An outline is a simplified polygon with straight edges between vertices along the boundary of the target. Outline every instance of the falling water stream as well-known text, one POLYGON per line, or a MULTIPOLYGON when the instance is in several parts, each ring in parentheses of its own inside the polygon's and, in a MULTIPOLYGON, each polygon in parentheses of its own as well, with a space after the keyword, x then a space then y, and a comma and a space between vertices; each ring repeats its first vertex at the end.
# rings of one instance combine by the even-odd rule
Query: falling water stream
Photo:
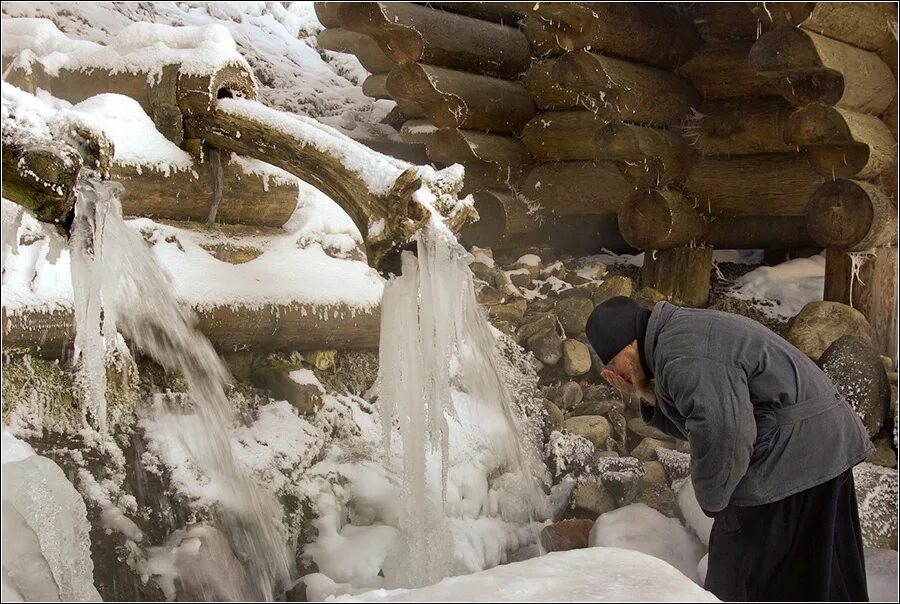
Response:
POLYGON ((235 414, 224 393, 230 375, 208 340, 191 325, 189 312, 174 298, 171 285, 142 237, 124 223, 118 198, 122 185, 87 177, 79 180, 76 216, 71 237, 73 283, 76 298, 78 381, 88 398, 87 408, 98 429, 106 429, 104 358, 119 329, 133 344, 168 370, 184 375, 195 412, 201 419, 203 430, 191 430, 191 423, 177 419, 185 410, 175 407, 163 410, 163 419, 199 471, 218 487, 219 499, 215 512, 216 527, 225 534, 233 554, 242 562, 243 578, 228 577, 236 592, 227 594, 229 599, 269 600, 289 583, 289 566, 279 504, 267 491, 255 484, 236 460, 229 439, 235 414))

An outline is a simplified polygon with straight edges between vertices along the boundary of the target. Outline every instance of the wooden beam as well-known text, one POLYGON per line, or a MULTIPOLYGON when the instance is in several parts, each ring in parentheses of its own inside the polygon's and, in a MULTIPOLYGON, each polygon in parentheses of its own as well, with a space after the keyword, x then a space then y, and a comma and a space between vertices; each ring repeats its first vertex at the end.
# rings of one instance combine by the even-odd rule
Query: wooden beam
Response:
POLYGON ((897 243, 897 209, 888 196, 875 185, 869 182, 843 179, 824 182, 812 195, 807 210, 807 223, 810 234, 823 247, 853 251, 862 251, 877 247, 894 247, 897 243))
POLYGON ((684 135, 688 142, 704 156, 761 154, 759 153, 788 153, 796 151, 796 144, 785 142, 785 126, 795 109, 781 97, 773 97, 754 98, 705 101, 700 107, 699 111, 686 121, 683 129, 684 135))
POLYGON ((602 214, 615 214, 635 187, 625 179, 616 162, 599 160, 597 161, 568 161, 537 164, 526 173, 519 187, 519 192, 521 196, 535 203, 553 215, 558 216, 602 214))
POLYGON ((355 55, 365 70, 371 73, 389 72, 397 63, 388 56, 370 36, 362 34, 339 27, 333 27, 324 30, 317 35, 316 40, 318 47, 335 52, 348 53, 355 55))
POLYGON ((759 75, 750 66, 748 60, 749 53, 753 45, 753 40, 731 40, 727 41, 707 41, 677 72, 687 78, 702 97, 712 99, 740 98, 781 94, 773 81, 759 75))

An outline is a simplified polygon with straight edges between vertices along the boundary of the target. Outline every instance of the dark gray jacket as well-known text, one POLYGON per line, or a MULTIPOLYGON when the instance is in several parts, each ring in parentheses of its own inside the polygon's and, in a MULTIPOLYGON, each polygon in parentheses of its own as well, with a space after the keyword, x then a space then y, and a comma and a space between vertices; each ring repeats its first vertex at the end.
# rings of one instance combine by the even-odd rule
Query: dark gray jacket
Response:
POLYGON ((705 511, 719 512, 729 504, 748 506, 770 503, 829 480, 862 461, 875 450, 858 416, 838 393, 829 378, 805 354, 757 322, 741 316, 711 310, 683 308, 662 301, 655 306, 649 320, 642 353, 655 379, 656 408, 644 408, 646 421, 670 435, 688 440, 691 446, 691 475, 698 502, 705 511))

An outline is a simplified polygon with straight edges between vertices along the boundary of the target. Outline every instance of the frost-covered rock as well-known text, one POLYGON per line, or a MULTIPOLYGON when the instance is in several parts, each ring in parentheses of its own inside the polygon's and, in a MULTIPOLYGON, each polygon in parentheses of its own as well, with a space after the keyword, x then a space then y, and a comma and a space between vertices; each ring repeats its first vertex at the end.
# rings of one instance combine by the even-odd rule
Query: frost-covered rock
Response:
POLYGON ((573 297, 559 300, 556 305, 556 313, 562 326, 569 337, 574 337, 584 335, 587 320, 594 308, 592 300, 580 297, 573 297))
POLYGON ((609 492, 594 479, 589 479, 575 489, 573 500, 573 506, 577 514, 584 514, 592 519, 616 508, 616 504, 615 500, 609 492))
POLYGON ((839 338, 845 335, 854 335, 864 338, 869 342, 873 341, 872 330, 865 316, 859 311, 844 304, 827 301, 809 302, 789 323, 785 336, 788 341, 815 361, 839 338))
POLYGON ((896 549, 898 545, 898 521, 897 517, 898 495, 898 470, 863 463, 855 466, 853 470, 863 541, 867 547, 887 549, 896 549))
POLYGON ((880 430, 888 415, 891 394, 890 387, 880 356, 868 340, 855 335, 845 335, 833 342, 821 356, 818 363, 850 405, 862 419, 870 438, 880 430))
POLYGON ((4 431, 2 437, 2 505, 3 509, 2 550, 4 590, 12 589, 24 600, 100 601, 100 596, 93 584, 93 563, 90 550, 90 528, 83 499, 53 460, 35 454, 27 444, 4 431))
POLYGON ((575 416, 567 419, 564 424, 565 428, 569 431, 590 441, 593 445, 599 449, 605 449, 607 440, 611 432, 611 428, 607 419, 602 416, 575 416))
POLYGON ((687 478, 690 474, 690 454, 670 449, 661 449, 657 449, 657 455, 660 462, 663 466, 670 482, 675 482, 687 478))
POLYGON ((583 400, 583 391, 581 385, 573 381, 561 383, 554 391, 551 396, 553 401, 561 408, 568 411, 583 400))
POLYGON ((580 376, 586 374, 591 368, 592 363, 590 354, 586 345, 578 340, 570 339, 566 339, 563 343, 562 350, 565 373, 570 376, 580 376))
MULTIPOLYGON (((408 602, 439 601, 482 602, 596 601, 617 602, 639 601, 656 602, 718 602, 717 598, 697 585, 669 564, 640 552, 608 547, 591 547, 564 552, 555 552, 536 558, 499 567, 471 575, 447 578, 435 585, 413 590, 378 590, 338 599, 336 601, 404 601, 408 602)), ((310 601, 319 601, 336 592, 327 590, 314 590, 309 588, 310 601)), ((696 576, 696 564, 692 573, 696 576)))
POLYGON ((528 339, 526 347, 529 351, 533 352, 536 358, 546 365, 555 365, 562 357, 562 340, 558 334, 554 331, 547 331, 534 335, 528 339))
POLYGON ((644 504, 637 503, 604 514, 597 519, 591 532, 590 539, 590 546, 616 547, 638 551, 656 557, 669 563, 695 582, 699 582, 697 570, 698 563, 705 552, 703 547, 693 534, 686 529, 676 519, 668 518, 644 504))

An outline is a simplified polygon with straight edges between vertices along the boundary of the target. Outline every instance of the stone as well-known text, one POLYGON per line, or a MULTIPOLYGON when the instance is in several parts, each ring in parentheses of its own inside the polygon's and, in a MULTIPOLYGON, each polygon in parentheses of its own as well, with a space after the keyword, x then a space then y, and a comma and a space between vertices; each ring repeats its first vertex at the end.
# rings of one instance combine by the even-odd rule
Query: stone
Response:
POLYGON ((660 430, 645 423, 641 417, 636 417, 628 420, 627 425, 628 430, 644 438, 651 438, 671 443, 673 439, 660 430))
POLYGON ((582 387, 577 382, 571 381, 562 383, 552 394, 552 401, 562 409, 567 410, 572 408, 583 400, 583 394, 582 387))
POLYGON ((850 405, 862 419, 870 438, 880 430, 888 416, 891 395, 890 386, 879 354, 866 339, 853 335, 845 335, 834 341, 820 357, 818 363, 850 405))
POLYGON ((898 474, 897 470, 865 463, 853 467, 854 480, 859 508, 859 516, 863 542, 866 547, 897 550, 898 545, 898 520, 897 516, 898 500, 898 474))
POLYGON ((653 288, 648 286, 645 286, 638 291, 634 298, 643 308, 650 310, 659 302, 668 300, 664 294, 653 288))
POLYGON ((645 470, 641 479, 645 486, 653 484, 662 484, 664 485, 668 483, 664 467, 661 462, 653 460, 655 461, 644 461, 642 465, 645 470))
POLYGON ((567 274, 567 271, 564 265, 560 260, 546 266, 541 270, 540 274, 542 278, 553 277, 564 279, 567 274))
POLYGON ((560 521, 544 527, 540 534, 541 543, 547 552, 562 551, 587 548, 590 531, 593 526, 593 520, 587 519, 570 519, 560 521))
POLYGON ((303 578, 301 578, 291 587, 284 593, 284 602, 307 602, 307 587, 303 578))
POLYGON ((887 374, 896 373, 894 366, 893 360, 889 357, 884 355, 880 355, 881 360, 884 366, 885 370, 887 374))
POLYGON ((525 300, 517 300, 513 302, 495 305, 490 307, 489 312, 489 317, 493 320, 499 320, 517 323, 521 320, 527 307, 525 300))
POLYGON ((576 337, 584 335, 587 321, 594 308, 594 304, 590 299, 578 298, 565 298, 558 301, 556 305, 556 313, 563 328, 567 335, 576 337))
POLYGON ((562 430, 565 419, 565 415, 555 403, 544 398, 543 403, 547 416, 547 422, 549 429, 548 431, 557 431, 562 430))
POLYGON ((477 299, 480 304, 490 306, 501 304, 507 299, 499 290, 492 286, 488 285, 484 285, 477 291, 477 299))
POLYGON ((555 306, 555 301, 551 299, 542 299, 538 298, 530 301, 528 314, 525 318, 533 312, 537 314, 552 312, 555 306))
POLYGON ((546 365, 552 366, 559 362, 562 356, 562 340, 558 334, 553 330, 548 332, 539 333, 527 339, 526 348, 533 353, 536 358, 546 365))
POLYGON ((337 351, 335 350, 317 350, 303 353, 304 360, 318 370, 325 371, 334 368, 337 351))
POLYGON ((636 502, 642 503, 668 517, 673 518, 677 518, 677 508, 676 495, 672 489, 666 484, 653 483, 646 486, 642 490, 636 502))
POLYGON ((481 262, 471 262, 469 267, 475 277, 491 285, 494 285, 494 267, 481 262))
POLYGON ((866 459, 866 463, 868 463, 889 468, 896 468, 897 464, 897 456, 891 445, 891 440, 886 438, 879 438, 874 441, 876 448, 875 452, 866 459))
POLYGON ((516 338, 517 334, 517 328, 516 324, 510 321, 502 320, 492 320, 492 325, 505 334, 511 337, 516 338))
POLYGON ((557 325, 557 319, 555 313, 551 312, 545 312, 534 315, 531 315, 531 320, 526 322, 527 316, 523 321, 518 331, 518 341, 520 345, 524 345, 533 336, 542 332, 555 332, 557 325))
POLYGON ((611 401, 607 400, 583 400, 582 402, 575 405, 567 411, 568 416, 572 417, 582 415, 605 415, 611 411, 613 405, 611 401))
POLYGON ((511 271, 507 271, 507 276, 512 283, 519 288, 526 288, 530 287, 533 281, 532 273, 528 270, 523 268, 524 269, 518 269, 511 271))
POLYGON ((658 448, 671 448, 672 444, 672 440, 665 441, 650 437, 646 437, 632 450, 631 455, 643 461, 650 461, 658 459, 656 452, 658 448))
POLYGON ((670 483, 672 482, 686 478, 690 475, 690 463, 691 459, 689 454, 669 449, 659 449, 657 453, 659 460, 663 467, 670 483))
POLYGON ((593 294, 593 290, 589 285, 584 286, 574 287, 561 291, 558 295, 558 299, 575 298, 583 298, 591 301, 593 294))
POLYGON ((472 246, 469 251, 472 254, 476 261, 481 261, 483 262, 485 258, 490 261, 486 263, 490 264, 492 261, 493 263, 494 254, 492 249, 487 247, 472 246))
POLYGON ((589 372, 591 368, 591 358, 587 346, 578 340, 570 339, 566 339, 562 344, 562 352, 564 365, 564 369, 567 375, 575 377, 583 375, 589 372))
POLYGON ((514 269, 519 270, 523 269, 528 271, 532 280, 536 279, 540 276, 541 268, 541 261, 540 257, 534 254, 525 254, 518 259, 513 265, 514 269))
POLYGON ((570 432, 586 439, 592 443, 598 449, 607 449, 607 440, 611 433, 611 427, 607 419, 602 416, 577 416, 568 418, 564 421, 564 427, 570 432))
POLYGON ((606 265, 602 262, 596 261, 592 266, 588 273, 588 277, 593 280, 600 280, 607 273, 608 269, 606 265))
POLYGON ((542 362, 532 355, 528 356, 529 362, 536 373, 540 373, 544 370, 545 366, 542 362))
POLYGON ((617 458, 609 458, 597 459, 598 471, 603 485, 610 493, 616 501, 617 507, 632 504, 641 491, 644 469, 640 461, 632 457, 619 457, 617 458))
POLYGON ((580 286, 589 283, 591 280, 576 273, 568 273, 563 280, 564 281, 574 286, 580 286))
POLYGON ((808 303, 788 324, 784 338, 815 361, 818 361, 827 348, 844 335, 854 335, 864 339, 870 343, 874 342, 872 329, 864 315, 859 311, 839 302, 821 301, 808 303))
POLYGON ((620 296, 631 297, 633 290, 633 282, 629 277, 615 275, 605 278, 595 291, 593 297, 593 304, 598 305, 613 297, 620 296))
POLYGON ((231 351, 222 353, 222 357, 229 369, 231 373, 237 380, 247 383, 251 382, 251 376, 253 369, 254 354, 249 351, 231 351))
POLYGON ((317 412, 323 403, 324 389, 318 382, 312 383, 299 383, 290 377, 291 369, 279 367, 266 366, 256 368, 251 375, 251 382, 257 387, 267 391, 275 398, 285 400, 295 407, 299 413, 311 415, 317 412))
POLYGON ((616 505, 615 500, 608 490, 594 480, 589 479, 575 489, 573 499, 573 503, 576 513, 587 514, 595 518, 604 513, 615 509, 616 505))

